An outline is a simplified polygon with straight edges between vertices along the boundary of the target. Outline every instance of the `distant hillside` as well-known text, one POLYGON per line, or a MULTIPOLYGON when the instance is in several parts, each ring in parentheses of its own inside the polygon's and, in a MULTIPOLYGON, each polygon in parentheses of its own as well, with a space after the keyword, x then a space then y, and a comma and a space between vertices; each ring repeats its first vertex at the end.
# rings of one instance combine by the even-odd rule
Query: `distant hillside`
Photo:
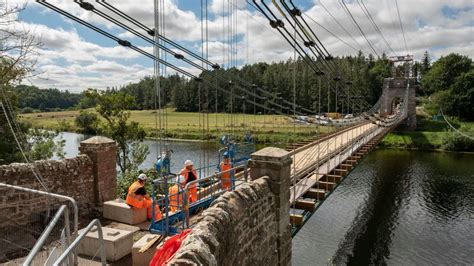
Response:
POLYGON ((64 92, 57 89, 40 89, 36 86, 18 85, 13 90, 17 93, 18 108, 20 108, 22 112, 43 111, 51 111, 68 109, 73 107, 78 104, 81 98, 83 97, 82 94, 76 94, 65 91, 64 92))

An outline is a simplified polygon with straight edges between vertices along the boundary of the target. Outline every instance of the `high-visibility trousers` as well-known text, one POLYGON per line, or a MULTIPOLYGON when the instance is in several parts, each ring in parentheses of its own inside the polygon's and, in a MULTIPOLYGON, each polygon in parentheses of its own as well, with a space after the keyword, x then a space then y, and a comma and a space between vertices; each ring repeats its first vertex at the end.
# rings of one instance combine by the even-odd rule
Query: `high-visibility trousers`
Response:
POLYGON ((222 189, 224 190, 231 191, 232 187, 232 183, 231 178, 224 178, 223 176, 222 181, 222 189))
POLYGON ((189 202, 196 202, 198 200, 197 187, 195 186, 189 188, 189 202))
MULTIPOLYGON (((152 200, 150 199, 143 199, 143 207, 146 208, 147 208, 147 218, 150 219, 152 218, 152 205, 153 207, 152 200)), ((162 217, 162 215, 159 207, 157 203, 155 206, 155 220, 160 220, 162 217)))
POLYGON ((179 185, 173 185, 169 190, 169 206, 171 211, 174 212, 178 211, 182 206, 182 193, 180 193, 178 186, 179 185))

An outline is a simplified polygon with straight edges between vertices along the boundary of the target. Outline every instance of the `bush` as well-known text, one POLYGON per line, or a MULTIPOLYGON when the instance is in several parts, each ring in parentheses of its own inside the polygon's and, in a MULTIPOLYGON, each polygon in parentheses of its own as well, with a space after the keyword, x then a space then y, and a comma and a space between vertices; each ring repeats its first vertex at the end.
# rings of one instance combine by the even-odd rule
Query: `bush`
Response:
POLYGON ((30 113, 34 113, 35 111, 36 110, 30 107, 24 107, 26 108, 22 108, 20 112, 20 113, 25 114, 30 113))
POLYGON ((99 123, 100 121, 96 113, 88 112, 90 111, 81 110, 79 116, 76 117, 75 122, 76 125, 81 133, 85 134, 94 135, 99 133, 99 123))
MULTIPOLYGON (((472 140, 456 132, 451 132, 447 134, 446 134, 444 138, 443 139, 443 148, 447 150, 454 151, 467 151, 471 152, 474 151, 474 140, 472 140)), ((474 130, 466 126, 461 126, 460 131, 470 136, 474 136, 474 130)))
POLYGON ((68 121, 64 119, 63 119, 59 121, 56 129, 59 131, 69 131, 69 132, 73 131, 73 125, 68 121))

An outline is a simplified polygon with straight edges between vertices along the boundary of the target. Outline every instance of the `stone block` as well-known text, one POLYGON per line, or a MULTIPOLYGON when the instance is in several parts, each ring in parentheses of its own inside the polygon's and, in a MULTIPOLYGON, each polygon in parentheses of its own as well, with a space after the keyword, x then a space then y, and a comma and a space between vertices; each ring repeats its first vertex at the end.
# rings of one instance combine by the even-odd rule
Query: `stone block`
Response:
POLYGON ((141 223, 147 220, 147 212, 145 208, 140 209, 131 207, 125 203, 117 200, 104 202, 103 211, 103 217, 107 219, 127 224, 132 224, 132 225, 141 223))
POLYGON ((142 253, 139 252, 140 249, 156 237, 158 237, 158 235, 154 234, 146 234, 136 242, 133 244, 132 251, 132 257, 133 265, 136 266, 147 266, 151 260, 156 251, 156 247, 155 249, 154 246, 150 247, 149 249, 142 253))
MULTIPOLYGON (((107 261, 114 262, 118 260, 131 253, 133 242, 133 232, 112 228, 102 227, 106 257, 107 261)), ((100 245, 98 237, 98 229, 88 232, 78 246, 77 252, 81 255, 85 255, 91 257, 96 256, 100 256, 100 245)), ((78 234, 80 234, 85 229, 81 229, 78 234)))

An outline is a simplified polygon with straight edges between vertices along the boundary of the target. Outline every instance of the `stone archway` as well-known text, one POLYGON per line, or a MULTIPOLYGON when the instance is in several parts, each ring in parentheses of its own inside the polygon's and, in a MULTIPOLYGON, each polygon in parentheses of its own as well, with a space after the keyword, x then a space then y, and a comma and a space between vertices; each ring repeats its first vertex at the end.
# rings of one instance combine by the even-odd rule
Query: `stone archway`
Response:
POLYGON ((407 82, 410 82, 410 90, 408 98, 408 116, 406 120, 401 123, 399 127, 408 130, 416 130, 416 91, 419 87, 416 83, 414 78, 404 79, 406 78, 385 78, 383 86, 383 97, 380 108, 379 112, 382 117, 392 114, 395 110, 394 109, 394 104, 397 99, 403 99, 406 91, 407 82))

